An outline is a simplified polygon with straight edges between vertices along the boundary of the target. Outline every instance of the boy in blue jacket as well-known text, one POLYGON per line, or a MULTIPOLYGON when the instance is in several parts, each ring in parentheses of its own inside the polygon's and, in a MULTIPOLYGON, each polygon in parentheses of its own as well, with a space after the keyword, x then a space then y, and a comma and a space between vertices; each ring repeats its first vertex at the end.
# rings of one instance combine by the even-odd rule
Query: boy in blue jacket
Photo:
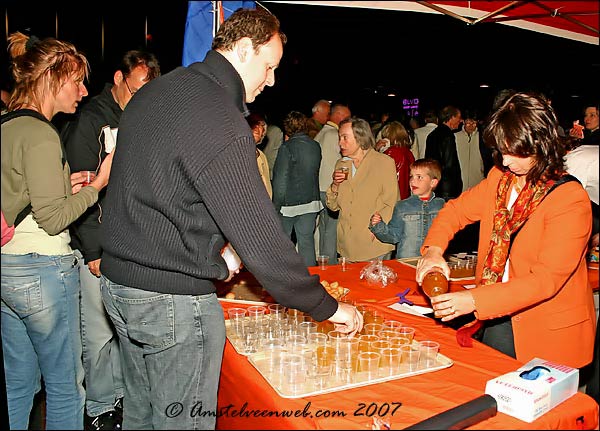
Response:
POLYGON ((369 228, 376 238, 383 242, 396 244, 396 258, 403 258, 420 256, 420 248, 434 219, 446 201, 442 198, 436 197, 434 191, 441 178, 441 168, 438 161, 431 159, 418 159, 411 165, 409 181, 411 192, 411 196, 396 203, 392 217, 388 224, 382 221, 381 215, 377 212, 372 215, 369 228))

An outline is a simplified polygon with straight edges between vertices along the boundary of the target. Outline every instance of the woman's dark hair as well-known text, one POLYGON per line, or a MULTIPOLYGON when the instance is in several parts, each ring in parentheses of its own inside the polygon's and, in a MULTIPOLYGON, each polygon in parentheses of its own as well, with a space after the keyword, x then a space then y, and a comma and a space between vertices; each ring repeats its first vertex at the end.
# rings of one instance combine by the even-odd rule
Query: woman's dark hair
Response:
POLYGON ((503 155, 510 155, 518 157, 531 157, 535 160, 527 176, 528 181, 535 183, 541 180, 556 180, 565 173, 564 163, 565 149, 559 138, 557 128, 558 122, 554 111, 544 98, 538 95, 530 93, 516 93, 506 99, 502 105, 493 113, 488 124, 483 133, 483 138, 486 144, 493 149, 493 157, 496 166, 503 170, 508 169, 503 166, 503 155))

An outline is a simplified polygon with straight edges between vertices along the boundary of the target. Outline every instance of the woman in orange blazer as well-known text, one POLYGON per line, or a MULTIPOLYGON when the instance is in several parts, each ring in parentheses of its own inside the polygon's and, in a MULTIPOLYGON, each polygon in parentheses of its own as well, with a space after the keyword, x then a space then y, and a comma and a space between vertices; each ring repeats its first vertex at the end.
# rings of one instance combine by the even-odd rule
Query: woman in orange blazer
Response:
MULTIPOLYGON (((447 277, 450 271, 442 254, 455 233, 470 223, 481 221, 476 274, 477 288, 454 293, 443 294, 431 299, 436 316, 445 321, 473 312, 484 328, 483 342, 523 362, 536 357, 579 368, 592 362, 595 327, 595 312, 592 293, 587 281, 586 252, 591 230, 591 210, 589 198, 581 185, 576 180, 552 187, 566 174, 563 162, 564 150, 558 139, 556 115, 544 98, 518 92, 509 98, 493 115, 484 133, 485 142, 494 148, 495 166, 484 180, 445 205, 432 224, 422 248, 422 259, 418 262, 416 279, 420 284, 425 273, 434 266, 441 267, 447 277)), ((456 336, 460 343, 462 327, 456 336)))

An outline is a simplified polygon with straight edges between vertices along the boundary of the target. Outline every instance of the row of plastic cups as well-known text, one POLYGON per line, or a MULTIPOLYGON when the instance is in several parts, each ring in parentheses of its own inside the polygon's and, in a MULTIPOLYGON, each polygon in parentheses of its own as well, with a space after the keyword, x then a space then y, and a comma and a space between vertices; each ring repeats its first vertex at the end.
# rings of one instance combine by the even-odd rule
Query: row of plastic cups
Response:
POLYGON ((246 353, 253 353, 261 350, 263 344, 272 340, 282 340, 284 345, 293 344, 306 344, 308 335, 316 334, 314 322, 305 322, 296 326, 286 321, 276 322, 270 321, 256 322, 245 320, 238 324, 231 324, 229 329, 228 334, 234 343, 240 343, 246 353))
POLYGON ((229 317, 246 316, 257 318, 267 315, 273 318, 279 318, 283 319, 289 317, 304 316, 304 313, 298 310, 289 308, 276 303, 274 304, 270 304, 266 306, 258 305, 252 306, 245 308, 235 307, 228 309, 229 317))
POLYGON ((411 342, 414 337, 415 332, 415 328, 406 326, 389 326, 385 324, 370 323, 363 326, 362 335, 377 335, 383 338, 389 338, 393 337, 398 336, 409 338, 411 342))
POLYGON ((308 390, 308 385, 317 390, 332 386, 348 384, 399 375, 403 373, 420 370, 435 366, 438 346, 433 342, 425 341, 418 347, 405 345, 398 348, 385 348, 378 351, 359 352, 347 360, 338 359, 332 360, 322 360, 316 352, 305 354, 297 352, 289 352, 280 347, 272 350, 266 357, 262 367, 269 375, 270 380, 283 387, 285 391, 296 393, 308 390))
POLYGON ((246 309, 237 307, 228 309, 228 314, 231 325, 235 327, 239 326, 240 322, 249 321, 262 323, 267 322, 288 322, 293 325, 295 330, 299 326, 298 332, 303 332, 308 333, 316 331, 325 333, 334 329, 334 325, 330 321, 317 322, 309 316, 295 309, 288 309, 278 304, 271 304, 267 307, 259 306, 251 306, 246 309), (264 314, 265 308, 269 314, 264 314))
POLYGON ((289 323, 280 323, 281 327, 286 327, 286 331, 274 332, 280 327, 271 325, 256 326, 245 321, 237 335, 248 343, 255 343, 254 349, 259 350, 274 345, 285 347, 290 351, 295 350, 310 349, 315 350, 320 354, 325 351, 330 357, 336 358, 341 355, 353 353, 360 351, 371 351, 386 348, 397 348, 403 345, 411 345, 414 335, 414 328, 403 327, 398 330, 403 332, 387 331, 381 331, 377 334, 367 334, 350 338, 345 334, 338 331, 331 331, 327 334, 316 332, 313 327, 306 325, 306 329, 302 329, 302 324, 297 327, 295 332, 289 323), (252 338, 246 334, 249 330, 252 338))
POLYGON ((285 307, 279 304, 270 304, 267 306, 252 306, 245 308, 236 307, 228 309, 228 315, 230 319, 236 319, 245 317, 251 320, 262 320, 266 318, 269 320, 285 320, 298 323, 306 321, 314 322, 314 319, 299 310, 285 307))
MULTIPOLYGON (((293 336, 302 336, 306 338, 314 334, 320 334, 320 338, 328 340, 332 343, 336 342, 340 339, 347 339, 348 335, 334 330, 324 334, 319 332, 317 323, 306 321, 294 324, 284 320, 279 321, 273 320, 264 320, 260 321, 244 318, 232 318, 230 322, 230 329, 229 334, 242 339, 248 333, 256 333, 256 336, 264 339, 273 338, 285 338, 293 336)), ((389 340, 391 344, 409 344, 413 342, 415 332, 414 328, 408 327, 403 327, 392 329, 376 324, 369 324, 372 326, 367 328, 367 333, 356 337, 362 344, 379 340, 389 340)))
POLYGON ((262 319, 266 315, 273 319, 282 319, 287 316, 285 307, 279 304, 269 304, 267 307, 263 306, 251 306, 247 308, 242 308, 236 307, 228 309, 228 315, 230 319, 238 319, 246 316, 251 319, 256 320, 262 319))

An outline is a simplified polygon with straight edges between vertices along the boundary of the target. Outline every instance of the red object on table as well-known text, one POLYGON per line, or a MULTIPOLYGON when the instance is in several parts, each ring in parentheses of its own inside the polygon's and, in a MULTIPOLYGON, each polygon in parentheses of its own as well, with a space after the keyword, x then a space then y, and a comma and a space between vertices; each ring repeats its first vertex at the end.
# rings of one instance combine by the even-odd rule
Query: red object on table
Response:
MULTIPOLYGON (((459 346, 456 341, 456 331, 433 319, 403 313, 387 307, 398 300, 396 294, 410 288, 407 298, 418 305, 429 306, 429 302, 415 282, 415 269, 395 261, 384 261, 385 265, 392 267, 398 274, 398 280, 384 287, 370 285, 359 277, 364 263, 349 264, 346 273, 337 265, 333 265, 324 270, 314 267, 309 268, 310 272, 329 282, 338 281, 340 285, 349 288, 348 299, 368 304, 382 312, 386 319, 398 320, 406 325, 416 328, 415 340, 434 340, 440 343, 440 352, 455 363, 450 367, 442 370, 337 392, 295 399, 281 398, 245 357, 236 353, 230 342, 226 342, 218 398, 219 415, 216 429, 371 429, 374 414, 390 422, 391 429, 402 429, 483 395, 486 383, 489 379, 517 369, 524 364, 477 341, 469 348, 459 346)), ((591 397, 579 392, 530 424, 502 413, 468 428, 473 429, 596 429, 598 425, 598 405, 591 397)), ((451 290, 462 289, 462 284, 472 284, 474 281, 465 280, 460 282, 451 282, 451 290)), ((249 305, 223 302, 223 308, 249 305)))

